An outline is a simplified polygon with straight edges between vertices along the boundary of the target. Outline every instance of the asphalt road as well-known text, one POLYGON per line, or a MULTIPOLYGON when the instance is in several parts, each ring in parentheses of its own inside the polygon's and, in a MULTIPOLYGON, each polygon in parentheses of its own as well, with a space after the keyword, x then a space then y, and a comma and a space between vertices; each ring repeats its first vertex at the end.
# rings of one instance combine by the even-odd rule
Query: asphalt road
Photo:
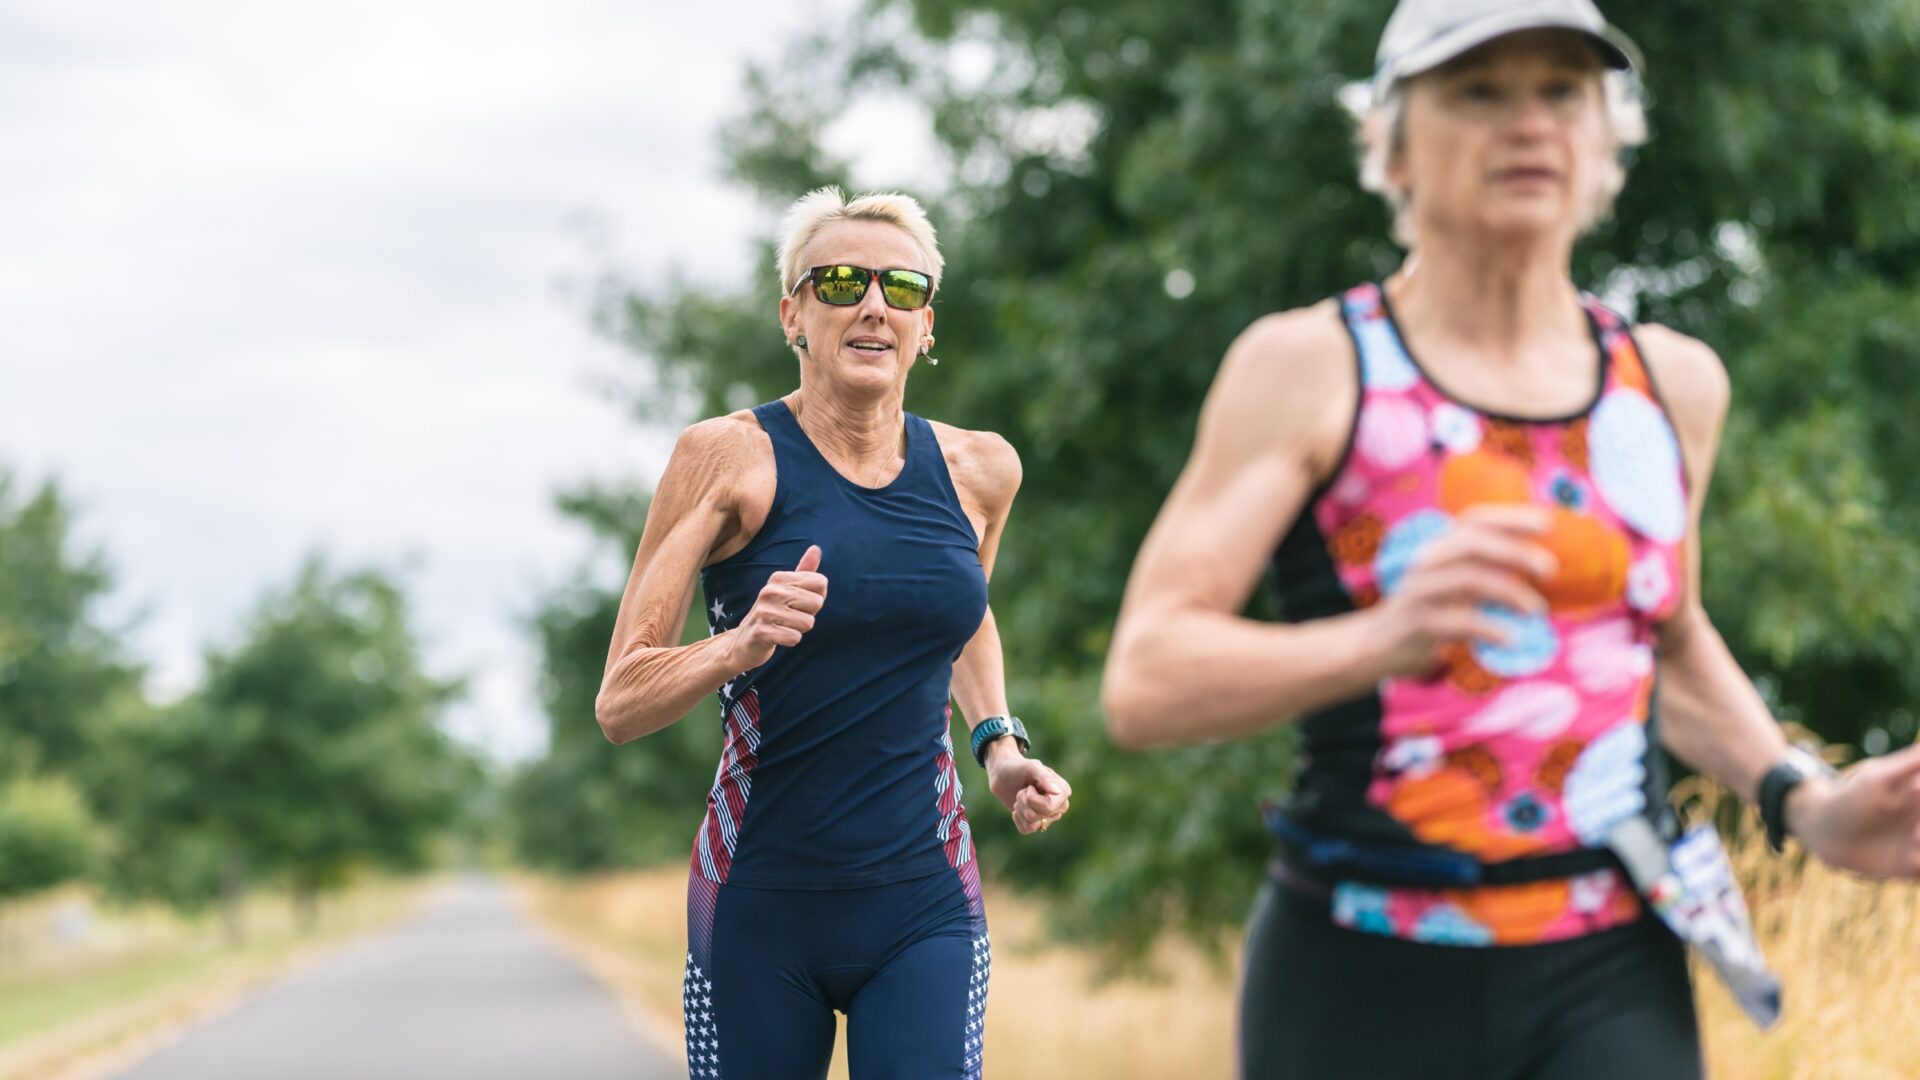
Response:
POLYGON ((675 1057, 649 1044, 606 990, 529 927, 497 883, 477 878, 449 886, 422 912, 270 987, 119 1075, 118 1080, 500 1080, 669 1080, 687 1075, 675 1057))

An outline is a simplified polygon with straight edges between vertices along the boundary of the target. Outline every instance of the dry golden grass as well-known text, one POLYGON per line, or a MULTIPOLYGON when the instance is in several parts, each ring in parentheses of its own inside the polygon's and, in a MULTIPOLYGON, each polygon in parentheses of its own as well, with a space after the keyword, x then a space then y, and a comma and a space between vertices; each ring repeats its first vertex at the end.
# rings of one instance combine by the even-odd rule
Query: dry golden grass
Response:
POLYGON ((1909 1080, 1920 1075, 1920 894, 1913 885, 1868 883, 1795 858, 1774 857, 1754 829, 1748 829, 1732 852, 1770 964, 1783 980, 1786 1006, 1777 1029, 1763 1034, 1746 1019, 1704 966, 1696 964, 1695 979, 1711 1076, 1725 1080, 1909 1080))
MULTIPOLYGON (((1920 894, 1914 886, 1871 884, 1772 855, 1752 828, 1732 850, 1770 960, 1787 987, 1787 1014, 1775 1032, 1761 1034, 1702 967, 1695 972, 1710 1075, 1718 1080, 1912 1080, 1920 1075, 1920 894)), ((1095 961, 1083 951, 1044 942, 1041 905, 990 885, 988 903, 995 949, 987 1033, 987 1075, 995 1079, 1201 1080, 1233 1076, 1234 973, 1219 970, 1192 949, 1169 944, 1158 957, 1164 980, 1098 982, 1095 961)), ((679 1038, 679 983, 684 952, 684 870, 676 868, 568 884, 529 883, 530 907, 577 945, 597 952, 596 970, 653 1017, 650 1027, 677 1047, 679 1038)), ((832 1076, 845 1077, 844 1063, 837 1058, 832 1076)))
MULTIPOLYGON (((986 1051, 987 1074, 998 1080, 1070 1080, 1077 1077, 1124 1078, 1223 1077, 1231 1075, 1233 977, 1188 947, 1168 945, 1157 958, 1162 980, 1097 982, 1095 961, 1083 950, 1047 944, 1042 925, 1042 908, 989 885, 988 904, 994 951, 986 1051)), ((655 1015, 647 1027, 680 1046, 680 980, 685 951, 685 870, 675 868, 592 879, 572 884, 527 882, 523 893, 531 911, 624 996, 655 1015)), ((846 1077, 842 1036, 830 1074, 836 1080, 846 1077)))

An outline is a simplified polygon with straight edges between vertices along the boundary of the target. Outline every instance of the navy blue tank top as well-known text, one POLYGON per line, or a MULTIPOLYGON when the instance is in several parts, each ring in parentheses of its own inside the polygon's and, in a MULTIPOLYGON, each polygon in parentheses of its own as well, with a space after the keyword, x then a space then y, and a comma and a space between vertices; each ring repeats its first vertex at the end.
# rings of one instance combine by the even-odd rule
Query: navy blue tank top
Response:
POLYGON ((715 635, 740 624, 772 573, 794 569, 809 545, 819 544, 829 592, 814 627, 796 647, 777 649, 767 662, 730 681, 719 692, 726 742, 692 858, 694 872, 712 882, 764 888, 848 888, 893 883, 969 865, 973 856, 949 734, 952 664, 984 620, 988 593, 974 529, 964 513, 930 424, 906 413, 906 464, 884 488, 865 488, 844 479, 818 451, 782 400, 752 410, 773 443, 777 489, 764 525, 743 550, 701 572, 710 630, 715 635))

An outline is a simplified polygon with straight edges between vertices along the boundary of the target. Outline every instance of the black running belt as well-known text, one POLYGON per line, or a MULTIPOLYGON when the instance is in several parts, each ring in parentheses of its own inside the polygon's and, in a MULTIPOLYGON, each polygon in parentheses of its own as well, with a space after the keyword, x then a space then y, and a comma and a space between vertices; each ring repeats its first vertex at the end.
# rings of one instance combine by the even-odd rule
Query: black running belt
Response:
POLYGON ((1568 852, 1488 863, 1466 854, 1443 849, 1369 843, 1316 833, 1271 808, 1265 816, 1269 830, 1275 835, 1283 859, 1291 871, 1323 882, 1346 881, 1393 887, 1460 887, 1521 884, 1569 878, 1605 869, 1620 869, 1618 858, 1605 848, 1584 848, 1568 852))

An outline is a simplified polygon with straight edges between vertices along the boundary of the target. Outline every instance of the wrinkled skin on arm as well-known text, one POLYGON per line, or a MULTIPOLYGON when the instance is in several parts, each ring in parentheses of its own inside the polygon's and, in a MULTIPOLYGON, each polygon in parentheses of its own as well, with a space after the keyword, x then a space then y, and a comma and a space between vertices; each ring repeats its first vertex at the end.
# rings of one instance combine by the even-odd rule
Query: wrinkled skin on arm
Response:
POLYGON ((739 628, 691 645, 679 645, 700 568, 743 548, 765 519, 773 494, 774 468, 770 441, 748 412, 694 424, 680 436, 654 497, 616 622, 603 683, 596 702, 596 717, 609 740, 620 744, 665 728, 749 666, 739 628))

